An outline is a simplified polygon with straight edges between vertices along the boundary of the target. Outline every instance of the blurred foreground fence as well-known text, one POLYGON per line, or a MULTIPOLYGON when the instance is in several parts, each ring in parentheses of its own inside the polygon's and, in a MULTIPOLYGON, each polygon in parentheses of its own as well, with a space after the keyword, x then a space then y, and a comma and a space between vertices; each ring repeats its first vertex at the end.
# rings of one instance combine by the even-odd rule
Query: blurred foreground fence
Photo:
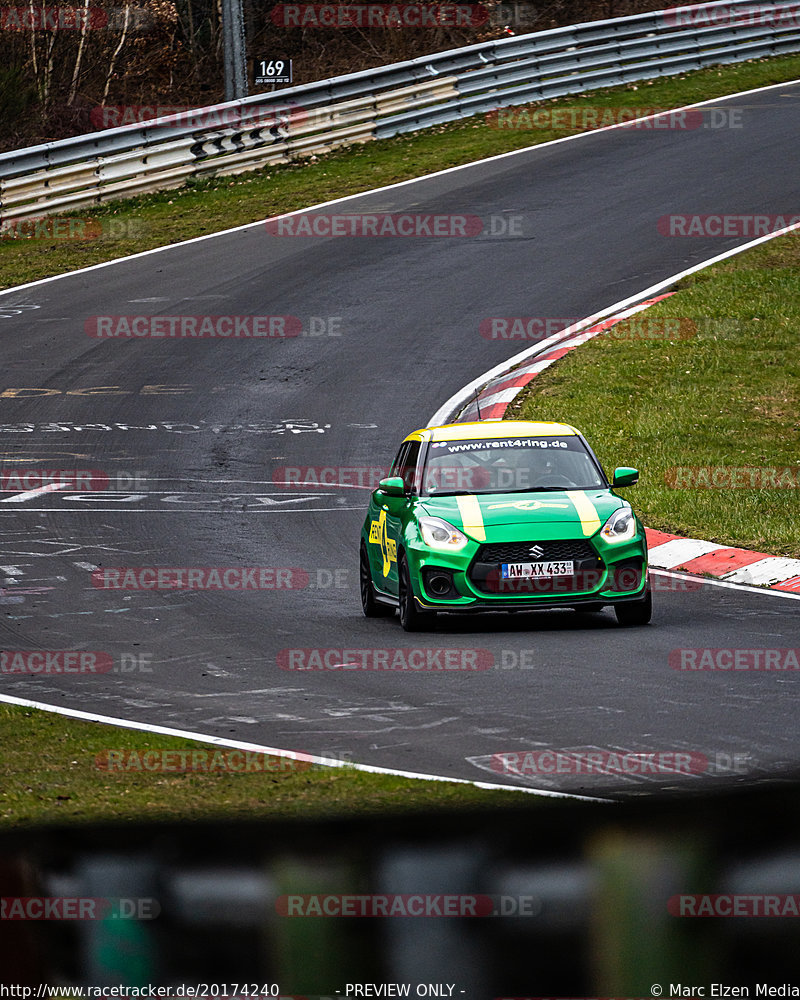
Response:
POLYGON ((453 984, 452 997, 648 997, 654 982, 669 996, 669 983, 708 984, 755 985, 800 984, 800 952, 795 945, 800 927, 800 814, 797 787, 788 783, 770 791, 604 804, 549 800, 512 811, 384 816, 300 822, 245 822, 124 825, 25 830, 0 836, 0 983, 169 987, 165 996, 180 996, 183 985, 218 984, 260 984, 284 995, 344 997, 347 983, 409 983, 412 997, 429 984, 453 984), (35 919, 40 899, 61 901, 53 919, 35 919), (86 919, 71 919, 67 907, 88 906, 86 919), (111 900, 111 911, 101 916, 102 902, 111 900))

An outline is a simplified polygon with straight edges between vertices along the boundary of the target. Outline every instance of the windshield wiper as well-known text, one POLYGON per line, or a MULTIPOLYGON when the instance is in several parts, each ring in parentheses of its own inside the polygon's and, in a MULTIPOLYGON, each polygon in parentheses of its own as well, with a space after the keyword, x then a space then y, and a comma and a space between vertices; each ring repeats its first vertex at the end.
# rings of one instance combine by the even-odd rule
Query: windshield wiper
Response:
POLYGON ((515 493, 521 491, 504 489, 490 490, 472 490, 460 489, 458 490, 436 492, 425 494, 426 497, 431 498, 450 496, 467 495, 481 496, 504 495, 510 492, 515 493))
POLYGON ((437 492, 425 494, 422 495, 428 499, 442 497, 446 497, 464 495, 475 495, 474 491, 463 489, 458 490, 437 492))
POLYGON ((581 489, 580 487, 568 486, 540 486, 538 487, 532 487, 510 491, 508 492, 521 493, 544 492, 569 491, 567 490, 581 489))

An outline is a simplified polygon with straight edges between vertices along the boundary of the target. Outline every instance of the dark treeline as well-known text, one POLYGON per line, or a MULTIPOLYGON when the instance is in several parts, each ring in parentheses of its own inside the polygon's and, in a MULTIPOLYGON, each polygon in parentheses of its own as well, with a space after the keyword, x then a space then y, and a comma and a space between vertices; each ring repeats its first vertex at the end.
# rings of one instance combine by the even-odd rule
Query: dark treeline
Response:
MULTIPOLYGON (((0 15, 0 149, 7 150, 113 126, 181 108, 218 103, 224 99, 220 0, 101 0, 86 0, 79 6, 1 6, 0 15)), ((664 7, 663 0, 486 0, 469 26, 322 27, 313 23, 314 12, 304 14, 305 24, 291 25, 298 13, 281 9, 277 3, 245 0, 247 50, 251 84, 253 59, 292 59, 296 85, 491 39, 612 16, 621 16, 664 7)))

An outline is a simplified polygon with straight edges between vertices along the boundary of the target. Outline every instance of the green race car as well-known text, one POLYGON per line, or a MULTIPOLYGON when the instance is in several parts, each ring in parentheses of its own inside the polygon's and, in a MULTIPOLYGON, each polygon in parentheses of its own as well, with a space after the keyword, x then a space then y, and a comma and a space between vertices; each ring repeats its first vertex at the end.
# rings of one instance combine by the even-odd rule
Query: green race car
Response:
POLYGON ((391 615, 397 607, 403 628, 413 632, 433 626, 437 612, 469 612, 567 607, 593 612, 612 604, 620 626, 646 625, 651 619, 652 601, 647 572, 647 548, 644 528, 628 502, 614 491, 638 482, 638 470, 617 467, 610 482, 581 432, 566 424, 501 420, 447 425, 415 431, 404 440, 387 477, 372 494, 360 542, 360 591, 365 616, 391 615))

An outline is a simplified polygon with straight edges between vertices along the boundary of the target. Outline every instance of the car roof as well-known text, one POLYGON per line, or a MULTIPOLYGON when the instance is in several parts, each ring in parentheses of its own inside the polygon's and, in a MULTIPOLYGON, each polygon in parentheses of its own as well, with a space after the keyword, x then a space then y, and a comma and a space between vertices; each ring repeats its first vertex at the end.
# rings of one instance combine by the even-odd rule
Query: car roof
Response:
POLYGON ((420 429, 409 434, 404 440, 411 441, 432 441, 481 440, 514 437, 531 436, 543 437, 550 436, 567 436, 580 434, 575 428, 564 423, 511 420, 485 421, 450 424, 420 429))

